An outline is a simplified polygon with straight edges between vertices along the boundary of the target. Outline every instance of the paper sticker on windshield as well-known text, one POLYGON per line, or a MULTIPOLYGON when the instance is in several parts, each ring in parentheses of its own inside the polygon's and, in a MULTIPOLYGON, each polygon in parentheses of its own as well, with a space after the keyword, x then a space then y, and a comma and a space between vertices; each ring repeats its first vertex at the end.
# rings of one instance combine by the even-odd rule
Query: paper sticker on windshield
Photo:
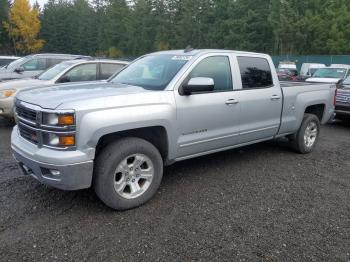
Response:
POLYGON ((340 69, 342 70, 337 70, 338 73, 342 73, 346 71, 344 70, 340 69))
POLYGON ((176 60, 189 61, 191 59, 192 59, 193 56, 174 56, 173 55, 172 60, 176 60))

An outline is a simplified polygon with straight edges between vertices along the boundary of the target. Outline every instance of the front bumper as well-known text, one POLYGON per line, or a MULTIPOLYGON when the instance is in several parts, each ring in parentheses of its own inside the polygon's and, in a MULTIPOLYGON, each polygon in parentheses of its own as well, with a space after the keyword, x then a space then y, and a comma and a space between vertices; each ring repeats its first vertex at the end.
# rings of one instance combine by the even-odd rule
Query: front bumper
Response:
POLYGON ((6 98, 0 99, 0 116, 7 118, 14 118, 14 97, 8 97, 10 98, 6 98))
POLYGON ((337 104, 335 108, 336 117, 337 116, 350 117, 350 104, 337 104))
POLYGON ((93 160, 83 160, 86 156, 85 154, 79 151, 61 151, 63 152, 45 148, 39 148, 33 144, 25 140, 18 135, 17 127, 15 127, 12 133, 11 140, 11 145, 14 157, 25 175, 30 175, 44 184, 57 188, 65 190, 77 190, 91 187, 92 182, 93 168, 93 160), (44 159, 45 156, 45 161, 39 161, 44 159))

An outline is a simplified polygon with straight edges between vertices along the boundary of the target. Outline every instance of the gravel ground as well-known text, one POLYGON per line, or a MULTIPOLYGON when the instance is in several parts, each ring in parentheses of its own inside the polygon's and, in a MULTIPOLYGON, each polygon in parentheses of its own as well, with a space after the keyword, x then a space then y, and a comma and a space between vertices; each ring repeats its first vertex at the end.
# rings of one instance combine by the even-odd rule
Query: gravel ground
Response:
POLYGON ((0 261, 7 261, 213 261, 350 261, 350 142, 349 137, 350 125, 338 124, 323 127, 320 142, 315 152, 309 155, 296 154, 288 148, 284 141, 269 142, 178 163, 165 169, 165 175, 159 192, 151 201, 142 207, 124 212, 115 212, 104 206, 97 198, 92 190, 66 192, 50 188, 40 184, 32 178, 22 175, 11 157, 9 142, 11 127, 0 120, 0 261))

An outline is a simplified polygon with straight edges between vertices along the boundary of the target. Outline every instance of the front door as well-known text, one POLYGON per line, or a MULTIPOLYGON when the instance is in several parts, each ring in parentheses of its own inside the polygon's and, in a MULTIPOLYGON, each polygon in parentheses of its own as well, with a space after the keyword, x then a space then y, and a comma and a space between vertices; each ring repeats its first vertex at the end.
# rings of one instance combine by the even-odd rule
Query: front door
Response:
POLYGON ((194 63, 185 81, 195 77, 208 77, 214 79, 214 91, 212 92, 194 94, 188 95, 180 95, 177 90, 174 90, 177 107, 177 131, 179 135, 177 157, 179 158, 199 154, 218 149, 231 146, 238 143, 239 127, 239 104, 237 98, 237 94, 233 89, 233 85, 230 58, 228 55, 213 55, 205 57, 194 63))

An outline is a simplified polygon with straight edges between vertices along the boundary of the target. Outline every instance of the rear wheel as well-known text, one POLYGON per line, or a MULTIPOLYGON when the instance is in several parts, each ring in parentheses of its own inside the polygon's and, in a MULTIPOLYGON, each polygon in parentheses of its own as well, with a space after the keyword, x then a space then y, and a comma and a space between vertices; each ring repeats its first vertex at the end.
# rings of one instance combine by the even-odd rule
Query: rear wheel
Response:
POLYGON ((162 178, 163 168, 163 162, 159 152, 150 142, 137 138, 123 138, 105 147, 98 156, 96 162, 96 166, 94 174, 94 189, 101 200, 110 207, 117 210, 123 210, 133 208, 143 204, 152 198, 159 186, 162 178))
POLYGON ((301 125, 297 133, 291 137, 290 136, 292 145, 296 151, 300 153, 305 154, 309 153, 313 151, 318 141, 320 130, 320 123, 318 117, 312 114, 305 114, 301 125))

